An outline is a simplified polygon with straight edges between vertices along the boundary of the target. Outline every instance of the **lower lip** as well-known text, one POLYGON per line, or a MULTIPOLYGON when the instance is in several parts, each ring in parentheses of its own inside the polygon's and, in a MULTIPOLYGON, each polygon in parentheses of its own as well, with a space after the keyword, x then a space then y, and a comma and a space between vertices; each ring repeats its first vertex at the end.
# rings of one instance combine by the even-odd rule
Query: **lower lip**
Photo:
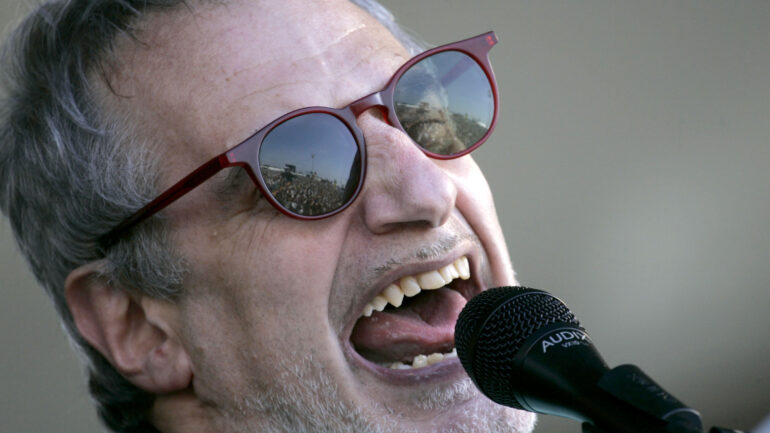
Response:
POLYGON ((368 371, 381 380, 402 386, 422 385, 457 380, 466 375, 458 358, 452 358, 443 360, 435 364, 426 367, 400 370, 387 368, 374 363, 364 358, 354 350, 354 349, 348 340, 345 344, 345 351, 348 358, 356 365, 368 371))

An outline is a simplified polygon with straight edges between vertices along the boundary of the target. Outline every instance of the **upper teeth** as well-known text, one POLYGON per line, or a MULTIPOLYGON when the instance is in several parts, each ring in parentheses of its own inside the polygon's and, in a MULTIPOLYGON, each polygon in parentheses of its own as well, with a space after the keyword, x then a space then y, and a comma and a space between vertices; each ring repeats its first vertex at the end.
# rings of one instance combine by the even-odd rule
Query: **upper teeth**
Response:
POLYGON ((391 284, 364 307, 362 315, 368 317, 375 311, 381 311, 389 304, 398 307, 402 304, 404 297, 411 297, 416 295, 423 290, 433 290, 438 289, 450 283, 455 279, 459 278, 466 280, 470 278, 470 269, 467 257, 464 256, 459 258, 452 263, 436 270, 426 272, 412 276, 407 276, 402 278, 396 283, 391 284))

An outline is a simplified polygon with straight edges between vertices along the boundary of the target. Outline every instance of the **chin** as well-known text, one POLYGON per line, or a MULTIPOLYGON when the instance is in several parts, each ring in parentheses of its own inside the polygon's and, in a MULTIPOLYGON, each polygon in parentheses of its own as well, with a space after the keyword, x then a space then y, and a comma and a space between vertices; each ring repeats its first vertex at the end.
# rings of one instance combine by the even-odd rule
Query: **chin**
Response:
MULTIPOLYGON (((374 427, 370 432, 385 433, 425 433, 429 432, 444 433, 529 433, 533 431, 537 419, 535 413, 499 406, 480 394, 470 400, 465 402, 440 409, 432 408, 426 411, 419 408, 410 414, 398 413, 389 414, 374 427), (401 423, 393 421, 401 419, 401 423)), ((430 404, 442 403, 434 400, 430 404)))

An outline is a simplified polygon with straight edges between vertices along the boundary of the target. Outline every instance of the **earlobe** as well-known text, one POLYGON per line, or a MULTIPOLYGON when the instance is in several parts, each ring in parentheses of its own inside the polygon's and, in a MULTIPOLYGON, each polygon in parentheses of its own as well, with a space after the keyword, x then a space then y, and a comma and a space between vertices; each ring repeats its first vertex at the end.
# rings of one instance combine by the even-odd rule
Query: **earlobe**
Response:
POLYGON ((168 302, 141 295, 136 295, 112 286, 103 276, 103 262, 97 261, 80 267, 71 272, 65 283, 65 296, 76 325, 82 337, 104 356, 127 379, 142 389, 157 394, 179 391, 188 387, 192 378, 192 370, 188 355, 174 328, 176 307, 168 302))

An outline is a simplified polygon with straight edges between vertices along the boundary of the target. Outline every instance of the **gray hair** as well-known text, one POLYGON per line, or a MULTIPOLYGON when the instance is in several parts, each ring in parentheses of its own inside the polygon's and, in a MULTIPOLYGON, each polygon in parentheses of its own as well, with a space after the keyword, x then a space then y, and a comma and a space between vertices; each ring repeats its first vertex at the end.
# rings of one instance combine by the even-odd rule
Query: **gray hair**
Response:
MULTIPOLYGON (((98 245, 98 238, 157 195, 158 172, 156 163, 147 151, 149 143, 138 142, 135 126, 100 107, 99 86, 109 86, 106 72, 116 36, 123 34, 131 36, 134 24, 149 12, 178 8, 186 0, 55 0, 43 4, 25 19, 10 37, 2 52, 2 83, 5 96, 0 107, 0 209, 9 218, 16 240, 37 279, 51 298, 74 347, 80 351, 89 376, 89 388, 103 422, 115 432, 157 432, 145 417, 154 400, 152 395, 134 386, 119 374, 106 359, 79 335, 64 297, 64 280, 73 269, 96 260, 103 264, 102 275, 116 287, 170 300, 178 299, 186 271, 184 260, 171 250, 163 217, 154 217, 140 225, 104 252, 98 245)), ((423 45, 397 25, 392 14, 375 0, 351 0, 381 22, 413 53, 421 52, 423 45)))

